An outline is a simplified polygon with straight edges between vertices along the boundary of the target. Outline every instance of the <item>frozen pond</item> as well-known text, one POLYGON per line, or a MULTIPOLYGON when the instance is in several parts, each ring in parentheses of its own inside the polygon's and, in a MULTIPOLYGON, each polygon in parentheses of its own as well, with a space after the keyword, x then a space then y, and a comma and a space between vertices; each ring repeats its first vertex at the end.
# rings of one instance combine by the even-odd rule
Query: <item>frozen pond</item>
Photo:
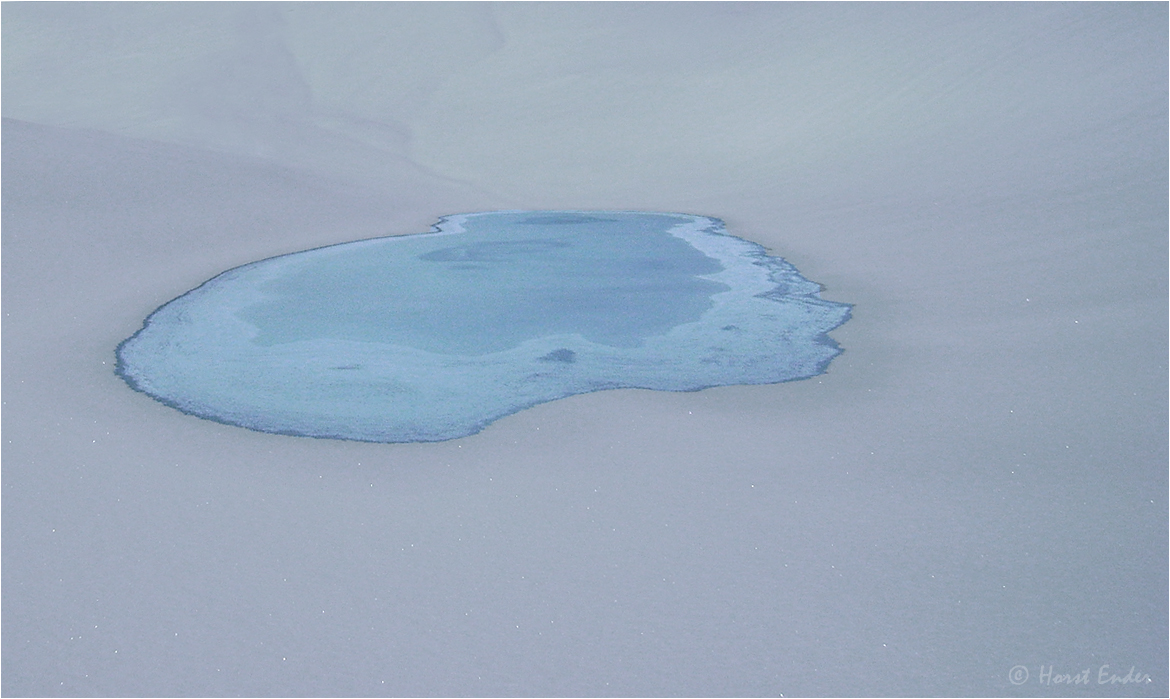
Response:
POLYGON ((8 3, 3 3, 3 428, 2 693, 6 696, 1170 696, 1168 513, 1168 3, 8 3), (804 380, 690 390, 594 389, 614 384, 685 388, 807 376, 804 380), (310 434, 369 427, 353 439, 307 439, 239 426, 310 434), (608 235, 633 212, 650 212, 637 235, 608 235), (443 438, 539 400, 462 439, 443 438), (443 439, 387 444, 359 439, 443 439))
POLYGON ((614 387, 686 391, 718 385, 777 383, 817 375, 840 350, 825 333, 847 320, 849 306, 820 299, 820 288, 760 246, 726 234, 721 220, 680 214, 554 211, 485 213, 445 217, 431 234, 362 240, 269 259, 226 272, 154 312, 141 330, 119 348, 118 371, 131 385, 187 413, 268 432, 383 442, 437 441, 470 435, 498 417, 550 400, 614 387))

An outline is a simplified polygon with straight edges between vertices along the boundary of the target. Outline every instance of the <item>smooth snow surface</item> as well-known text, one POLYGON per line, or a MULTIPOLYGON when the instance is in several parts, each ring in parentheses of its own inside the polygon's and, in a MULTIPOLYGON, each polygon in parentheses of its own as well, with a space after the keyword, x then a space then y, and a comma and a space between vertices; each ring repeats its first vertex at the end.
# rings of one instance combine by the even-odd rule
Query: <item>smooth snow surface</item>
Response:
POLYGON ((381 442, 437 441, 470 435, 500 417, 542 402, 603 389, 632 388, 685 391, 720 385, 776 383, 818 375, 840 349, 826 334, 848 318, 848 305, 820 300, 819 287, 759 246, 725 234, 720 220, 675 214, 555 211, 483 213, 445 217, 431 234, 358 241, 265 260, 226 272, 152 313, 143 329, 118 348, 118 371, 134 387, 188 413, 267 432, 381 442))
MULTIPOLYGON (((1166 3, 312 3, 2 3, 3 618, 1 692, 6 696, 1168 696, 1167 342, 1168 40, 1166 3), (115 372, 116 350, 154 310, 221 273, 268 258, 368 239, 419 234, 452 212, 571 210, 706 214, 824 286, 823 301, 853 304, 850 320, 829 333, 846 351, 812 379, 681 392, 623 389, 579 394, 516 412, 465 438, 407 445, 288 437, 197 419, 130 389, 115 372), (1087 686, 1054 682, 1089 670, 1087 686)), ((719 289, 702 285, 682 306, 665 308, 658 331, 708 311, 719 289)), ((534 364, 553 373, 587 362, 583 345, 549 344, 534 364)), ((582 334, 590 343, 636 351, 641 331, 607 336, 597 327, 582 334)), ((503 251, 455 245, 432 264, 452 267, 503 251)), ((474 335, 468 354, 511 343, 498 334, 474 335)), ((301 330, 297 323, 265 331, 272 348, 301 330)), ((416 342, 445 344, 441 327, 416 342)))

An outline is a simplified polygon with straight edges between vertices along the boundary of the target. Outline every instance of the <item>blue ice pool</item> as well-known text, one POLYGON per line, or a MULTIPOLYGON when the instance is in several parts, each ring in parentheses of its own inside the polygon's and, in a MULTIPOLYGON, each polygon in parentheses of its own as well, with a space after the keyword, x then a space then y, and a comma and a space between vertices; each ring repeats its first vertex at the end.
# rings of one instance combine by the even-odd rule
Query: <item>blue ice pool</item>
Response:
POLYGON ((189 414, 267 432, 380 442, 438 441, 471 435, 498 418, 537 404, 590 391, 626 387, 686 391, 721 385, 777 383, 821 374, 841 349, 825 334, 848 319, 849 305, 821 300, 818 286, 757 245, 726 234, 721 221, 709 217, 661 213, 546 211, 466 214, 442 218, 432 233, 358 241, 263 260, 225 272, 153 312, 141 330, 118 347, 118 373, 134 388, 189 414))

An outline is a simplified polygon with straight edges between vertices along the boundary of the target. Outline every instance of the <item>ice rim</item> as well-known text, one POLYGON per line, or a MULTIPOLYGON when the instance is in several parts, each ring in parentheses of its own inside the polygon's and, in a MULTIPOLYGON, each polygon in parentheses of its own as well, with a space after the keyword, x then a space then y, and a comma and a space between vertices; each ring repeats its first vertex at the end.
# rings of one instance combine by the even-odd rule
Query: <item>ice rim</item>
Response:
POLYGON ((702 215, 643 211, 511 210, 441 216, 428 233, 388 236, 333 244, 268 258, 229 269, 159 307, 145 318, 142 328, 117 346, 115 372, 133 389, 185 414, 271 434, 380 443, 440 442, 473 435, 499 419, 537 405, 580 394, 626 388, 687 392, 722 386, 776 384, 820 376, 844 350, 827 334, 850 319, 853 305, 819 298, 824 287, 805 278, 785 259, 769 255, 765 247, 727 233, 722 219, 702 215), (423 237, 460 236, 472 218, 499 215, 664 216, 680 221, 666 231, 718 262, 723 271, 695 276, 729 287, 711 295, 712 305, 696 321, 679 324, 631 349, 590 342, 577 333, 533 337, 507 350, 481 355, 440 354, 400 345, 321 338, 265 347, 248 342, 257 329, 236 316, 237 311, 269 297, 259 288, 269 280, 326 256, 423 237))

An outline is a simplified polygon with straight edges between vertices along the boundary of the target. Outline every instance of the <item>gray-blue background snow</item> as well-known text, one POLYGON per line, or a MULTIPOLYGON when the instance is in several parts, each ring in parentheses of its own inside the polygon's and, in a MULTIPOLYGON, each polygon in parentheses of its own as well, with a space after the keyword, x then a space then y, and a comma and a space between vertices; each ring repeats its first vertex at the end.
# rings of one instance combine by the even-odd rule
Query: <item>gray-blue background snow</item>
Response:
POLYGON ((3 4, 3 690, 5 694, 843 695, 1166 695, 1167 689, 1167 13, 1166 4, 151 4, 3 4), (763 244, 827 287, 824 298, 856 304, 852 320, 832 334, 847 349, 824 376, 802 382, 681 394, 623 390, 573 397, 512 415, 470 438, 432 445, 374 445, 265 435, 185 416, 130 390, 113 373, 113 350, 153 309, 223 270, 269 256, 364 237, 425 231, 441 214, 515 208, 685 211, 724 218, 731 233, 763 244), (1150 675, 1142 685, 1095 685, 1101 666, 1150 675), (1044 668, 1057 675, 1092 669, 1091 687, 1043 685, 1044 668), (1008 681, 1015 665, 1031 671, 1023 685, 1008 681))

